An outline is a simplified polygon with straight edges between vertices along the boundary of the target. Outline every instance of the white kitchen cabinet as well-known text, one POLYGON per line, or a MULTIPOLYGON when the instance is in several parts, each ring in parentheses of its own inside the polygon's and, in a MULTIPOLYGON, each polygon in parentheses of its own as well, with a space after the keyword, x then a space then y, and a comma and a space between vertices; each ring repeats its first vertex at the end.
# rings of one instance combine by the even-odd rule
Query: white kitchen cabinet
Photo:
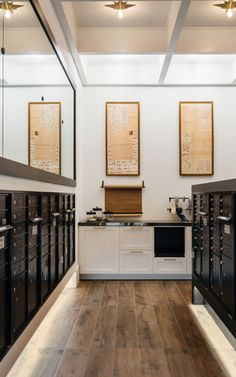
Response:
POLYGON ((165 258, 158 257, 154 259, 154 273, 160 275, 172 275, 185 274, 187 273, 186 258, 178 258, 180 257, 174 258, 169 257, 165 258))
POLYGON ((153 250, 121 250, 120 253, 120 273, 123 274, 152 274, 153 260, 153 250))
POLYGON ((119 227, 104 227, 100 226, 96 227, 91 226, 85 227, 79 227, 79 254, 80 272, 83 274, 114 274, 119 273, 119 227))
POLYGON ((153 227, 147 227, 149 226, 144 227, 136 226, 138 227, 131 226, 133 227, 121 227, 120 230, 120 249, 124 250, 128 250, 135 249, 142 250, 153 249, 154 245, 154 238, 153 227))

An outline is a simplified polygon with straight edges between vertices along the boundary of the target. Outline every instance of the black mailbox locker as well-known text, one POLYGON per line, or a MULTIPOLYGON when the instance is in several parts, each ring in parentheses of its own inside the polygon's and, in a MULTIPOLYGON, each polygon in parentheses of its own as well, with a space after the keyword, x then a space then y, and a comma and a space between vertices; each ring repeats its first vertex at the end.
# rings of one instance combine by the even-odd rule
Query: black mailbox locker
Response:
POLYGON ((47 296, 49 293, 49 254, 47 254, 41 257, 41 299, 44 300, 47 296))
POLYGON ((212 255, 211 262, 211 288, 213 292, 216 296, 220 298, 221 294, 221 261, 219 256, 213 253, 212 255))
POLYGON ((0 310, 0 357, 1 359, 24 329, 27 324, 33 317, 41 305, 63 277, 74 259, 74 241, 75 227, 74 212, 75 200, 74 195, 54 193, 12 192, 8 193, 0 192, 0 297, 1 301, 0 310))
POLYGON ((50 252, 50 287, 51 291, 55 286, 57 281, 57 264, 58 266, 56 255, 56 251, 57 245, 55 244, 53 245, 51 245, 50 252))
POLYGON ((24 272, 15 278, 12 283, 13 290, 12 305, 12 329, 13 333, 12 335, 14 339, 17 337, 22 330, 25 325, 27 320, 26 305, 26 273, 24 270, 24 272))
POLYGON ((64 270, 64 263, 63 242, 61 242, 60 244, 59 242, 58 249, 58 279, 61 280, 62 276, 63 278, 64 270))
MULTIPOLYGON (((9 295, 9 285, 10 269, 9 271, 10 266, 9 243, 9 230, 4 231, 2 226, 0 226, 1 231, 0 232, 0 298, 1 302, 0 309, 0 358, 6 350, 10 340, 10 333, 9 312, 8 314, 9 308, 9 301, 8 303, 9 295)), ((5 205, 5 203, 0 203, 0 208, 4 209, 1 205, 5 205)))
POLYGON ((7 297, 8 295, 8 291, 9 279, 0 280, 0 296, 1 300, 0 311, 0 358, 4 352, 5 352, 8 345, 9 337, 9 316, 7 311, 8 307, 7 297))
POLYGON ((38 267, 39 261, 39 257, 37 257, 30 260, 29 259, 28 266, 28 316, 31 317, 32 315, 37 309, 39 305, 39 292, 38 275, 39 265, 38 267))
MULTIPOLYGON (((236 303, 235 260, 235 226, 234 217, 235 211, 236 179, 234 183, 235 190, 227 192, 220 189, 227 187, 226 183, 216 182, 214 187, 220 187, 219 192, 212 191, 201 193, 193 191, 193 249, 194 253, 193 268, 193 283, 213 306, 214 309, 225 323, 225 317, 235 322, 230 324, 229 329, 235 328, 234 334, 236 334, 236 322, 235 307, 236 303), (203 222, 207 217, 206 213, 209 213, 208 219, 203 222), (208 196, 208 201, 203 198, 208 196)), ((208 187, 213 188, 212 182, 209 186, 201 185, 205 189, 208 187)))
POLYGON ((228 312, 232 317, 234 313, 234 277, 234 266, 232 262, 232 259, 227 257, 227 256, 222 255, 222 302, 228 312))
POLYGON ((27 286, 27 251, 28 247, 27 242, 28 235, 27 216, 27 197, 25 193, 12 193, 12 220, 13 230, 11 240, 11 268, 12 280, 11 284, 12 298, 12 303, 11 308, 12 312, 11 316, 12 320, 11 329, 12 327, 12 339, 15 339, 23 329, 27 321, 27 312, 26 308, 27 302, 27 296, 26 292, 27 286))

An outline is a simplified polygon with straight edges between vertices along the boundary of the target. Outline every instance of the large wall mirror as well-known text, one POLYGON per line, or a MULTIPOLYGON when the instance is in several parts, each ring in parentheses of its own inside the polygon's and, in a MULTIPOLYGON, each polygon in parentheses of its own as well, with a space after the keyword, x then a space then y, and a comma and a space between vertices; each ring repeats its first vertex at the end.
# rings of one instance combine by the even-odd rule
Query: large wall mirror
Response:
POLYGON ((60 183, 57 177, 64 177, 75 180, 74 154, 75 152, 74 143, 75 134, 74 129, 75 125, 74 112, 75 90, 59 59, 52 42, 48 37, 48 30, 43 27, 37 10, 38 4, 34 1, 0 1, 1 28, 0 32, 1 50, 1 60, 0 64, 1 76, 1 88, 0 99, 1 103, 0 136, 0 154, 3 158, 54 174, 56 183, 60 183))

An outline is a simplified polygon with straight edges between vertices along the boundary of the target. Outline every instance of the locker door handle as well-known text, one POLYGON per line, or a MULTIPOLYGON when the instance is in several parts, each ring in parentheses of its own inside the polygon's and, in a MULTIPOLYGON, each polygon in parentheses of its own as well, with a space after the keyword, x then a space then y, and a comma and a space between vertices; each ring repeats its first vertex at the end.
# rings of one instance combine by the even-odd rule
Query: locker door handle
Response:
POLYGON ((9 225, 4 225, 6 226, 1 226, 0 229, 0 233, 3 232, 7 231, 8 230, 13 229, 13 226, 9 225))
POLYGON ((43 218, 41 217, 36 217, 30 220, 32 223, 35 223, 43 221, 43 218))
POLYGON ((58 212, 53 212, 55 213, 51 213, 52 217, 56 217, 60 216, 60 213, 58 212))
POLYGON ((232 217, 222 216, 218 216, 217 218, 218 220, 228 222, 232 220, 232 217))

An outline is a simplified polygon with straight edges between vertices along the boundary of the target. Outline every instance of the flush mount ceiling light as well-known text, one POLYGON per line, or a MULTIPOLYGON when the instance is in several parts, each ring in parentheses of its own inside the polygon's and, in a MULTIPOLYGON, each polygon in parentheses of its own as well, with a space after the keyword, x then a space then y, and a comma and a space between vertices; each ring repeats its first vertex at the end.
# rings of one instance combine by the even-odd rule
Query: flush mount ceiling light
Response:
POLYGON ((224 3, 222 4, 214 4, 214 6, 219 7, 225 10, 226 12, 227 17, 230 18, 233 16, 233 9, 236 8, 236 1, 230 0, 228 1, 224 1, 224 3))
POLYGON ((128 2, 126 1, 114 1, 113 4, 105 5, 105 6, 113 9, 118 11, 118 16, 119 18, 123 18, 124 14, 123 15, 123 11, 129 8, 136 6, 135 4, 128 4, 128 2))
POLYGON ((13 13, 13 12, 19 8, 23 7, 23 5, 17 5, 12 2, 1 1, 0 4, 0 9, 2 9, 4 13, 5 18, 9 19, 13 13))

